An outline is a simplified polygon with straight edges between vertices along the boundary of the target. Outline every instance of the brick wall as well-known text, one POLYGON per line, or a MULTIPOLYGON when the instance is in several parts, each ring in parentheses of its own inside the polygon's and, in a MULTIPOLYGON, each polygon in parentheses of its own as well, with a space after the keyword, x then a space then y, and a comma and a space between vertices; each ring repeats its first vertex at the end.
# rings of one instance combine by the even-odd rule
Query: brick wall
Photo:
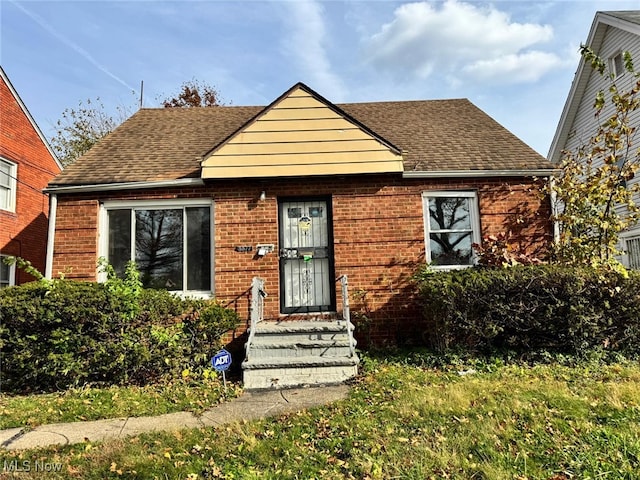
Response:
MULTIPOLYGON (((473 190, 478 192, 483 236, 516 229, 520 239, 534 248, 549 240, 550 230, 548 202, 539 198, 535 184, 531 180, 501 178, 473 180, 405 180, 380 176, 360 176, 348 178, 289 179, 265 182, 253 181, 232 181, 208 184, 206 188, 159 191, 141 191, 95 198, 61 195, 58 202, 54 271, 66 271, 69 278, 94 279, 97 250, 97 224, 99 201, 109 199, 214 198, 215 224, 215 292, 218 299, 236 309, 243 319, 249 319, 249 287, 253 276, 264 277, 269 295, 265 300, 265 317, 275 319, 287 318, 280 314, 278 242, 278 198, 327 195, 332 201, 335 270, 336 276, 348 274, 352 309, 361 320, 358 329, 359 340, 364 343, 404 342, 420 338, 419 312, 412 296, 411 275, 425 260, 423 210, 421 193, 427 190, 473 190), (260 258, 255 256, 255 246, 260 243, 275 244, 276 252, 260 258), (254 252, 236 252, 235 246, 252 245, 254 252), (266 201, 257 201, 261 190, 267 193, 266 201), (371 323, 365 322, 363 315, 371 319, 371 323)), ((338 311, 342 307, 338 290, 338 311)))
MULTIPOLYGON (((53 177, 60 171, 56 163, 5 82, 0 78, 0 157, 17 165, 17 188, 15 212, 0 210, 0 252, 4 255, 15 255, 29 260, 40 271, 44 274, 47 240, 49 199, 42 191, 53 177)), ((16 276, 16 284, 32 280, 30 276, 17 269, 16 276)))
POLYGON ((56 224, 54 240, 54 252, 53 273, 54 277, 62 275, 66 278, 80 280, 87 280, 92 281, 96 279, 96 264, 98 256, 98 222, 99 204, 97 200, 91 199, 76 200, 62 197, 59 201, 56 218, 56 224))

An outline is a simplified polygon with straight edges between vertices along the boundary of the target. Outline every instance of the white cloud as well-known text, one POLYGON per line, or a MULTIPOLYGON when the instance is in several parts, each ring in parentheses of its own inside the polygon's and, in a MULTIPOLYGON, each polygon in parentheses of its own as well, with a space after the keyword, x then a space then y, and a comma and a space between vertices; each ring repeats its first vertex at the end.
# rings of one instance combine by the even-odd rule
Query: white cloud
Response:
POLYGON ((369 60, 379 69, 390 69, 424 79, 436 73, 442 74, 453 84, 458 83, 464 79, 471 80, 497 81, 501 83, 533 82, 550 70, 563 63, 557 55, 531 49, 536 44, 551 41, 554 30, 548 25, 514 22, 507 13, 498 10, 492 6, 484 7, 455 0, 448 0, 442 4, 422 2, 404 4, 395 10, 393 20, 381 27, 380 31, 371 37, 368 42, 369 60))
POLYGON ((498 58, 487 60, 480 60, 463 68, 463 72, 471 75, 474 79, 488 81, 504 84, 511 83, 528 83, 535 82, 548 72, 560 66, 564 63, 554 54, 536 51, 519 54, 510 54, 498 58))
POLYGON ((290 15, 284 20, 290 30, 283 40, 283 49, 286 55, 294 59, 305 78, 296 79, 308 84, 312 88, 316 89, 319 93, 335 102, 343 101, 345 94, 345 88, 339 77, 332 71, 332 67, 327 54, 327 39, 323 7, 319 2, 310 0, 287 2, 286 4, 290 9, 286 12, 290 15))

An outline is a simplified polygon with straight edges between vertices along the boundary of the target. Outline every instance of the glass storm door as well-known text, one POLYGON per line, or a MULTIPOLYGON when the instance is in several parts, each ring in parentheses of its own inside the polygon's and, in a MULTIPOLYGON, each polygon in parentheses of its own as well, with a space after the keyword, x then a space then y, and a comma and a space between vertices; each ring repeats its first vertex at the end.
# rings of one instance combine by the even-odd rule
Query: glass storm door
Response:
POLYGON ((332 227, 330 215, 330 204, 328 200, 303 199, 298 201, 283 201, 279 202, 280 256, 280 284, 281 312, 286 313, 302 313, 335 310, 335 293, 332 239, 332 227))

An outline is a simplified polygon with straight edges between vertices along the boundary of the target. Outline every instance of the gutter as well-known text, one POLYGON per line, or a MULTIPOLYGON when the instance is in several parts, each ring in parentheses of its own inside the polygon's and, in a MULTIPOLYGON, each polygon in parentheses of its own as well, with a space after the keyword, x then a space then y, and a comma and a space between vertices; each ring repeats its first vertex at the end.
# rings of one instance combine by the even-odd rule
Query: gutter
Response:
POLYGON ((61 186, 54 186, 48 187, 43 190, 46 193, 56 194, 57 193, 83 193, 96 192, 117 191, 135 189, 147 189, 173 187, 178 187, 191 186, 196 187, 204 185, 204 181, 200 178, 184 178, 182 179, 168 180, 145 182, 125 182, 102 184, 79 185, 61 186))
POLYGON ((403 178, 467 178, 508 177, 546 177, 553 176, 561 171, 558 169, 549 168, 551 169, 512 170, 457 170, 435 171, 407 171, 403 172, 403 178))
POLYGON ((54 243, 57 207, 57 196, 55 193, 51 193, 49 199, 49 212, 48 225, 47 244, 45 264, 45 278, 49 280, 52 279, 53 261, 54 243))

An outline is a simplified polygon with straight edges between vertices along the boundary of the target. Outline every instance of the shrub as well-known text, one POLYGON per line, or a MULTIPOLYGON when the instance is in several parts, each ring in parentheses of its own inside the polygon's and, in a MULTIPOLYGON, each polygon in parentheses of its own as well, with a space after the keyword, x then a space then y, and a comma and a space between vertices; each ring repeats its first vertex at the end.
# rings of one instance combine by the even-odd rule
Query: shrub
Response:
POLYGON ((165 291, 136 290, 137 286, 115 285, 116 279, 103 284, 62 280, 50 282, 36 282, 0 290, 0 348, 2 352, 1 379, 2 391, 56 390, 91 383, 146 383, 164 375, 178 375, 185 369, 195 369, 206 364, 206 360, 219 346, 219 338, 222 333, 236 326, 238 320, 235 313, 211 301, 178 298, 165 291))
POLYGON ((575 353, 598 347, 634 354, 640 354, 640 273, 631 271, 627 277, 616 272, 552 265, 537 266, 519 266, 503 269, 478 268, 419 276, 420 296, 426 323, 425 336, 433 347, 441 351, 454 347, 463 347, 476 350, 509 349, 522 352, 539 349, 570 353, 575 353))

